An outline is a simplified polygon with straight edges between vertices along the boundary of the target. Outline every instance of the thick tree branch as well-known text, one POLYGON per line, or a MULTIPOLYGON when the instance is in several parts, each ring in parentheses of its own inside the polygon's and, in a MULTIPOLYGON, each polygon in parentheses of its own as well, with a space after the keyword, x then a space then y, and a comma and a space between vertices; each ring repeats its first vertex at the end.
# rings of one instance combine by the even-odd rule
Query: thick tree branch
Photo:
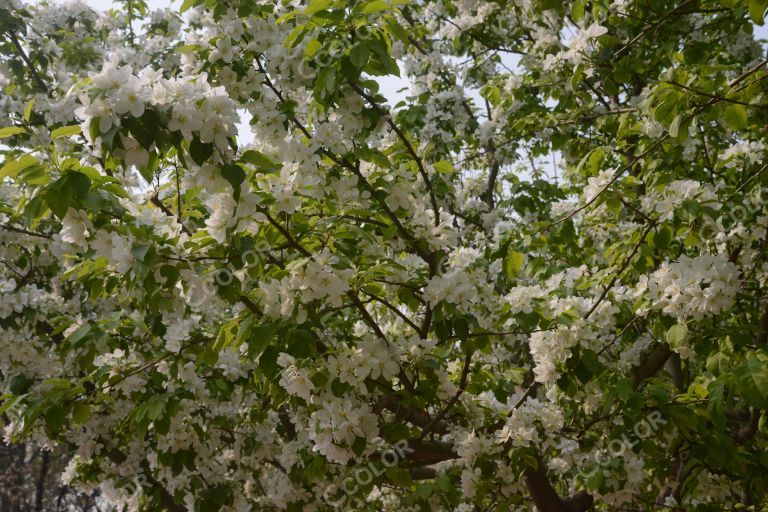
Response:
POLYGON ((666 362, 672 353, 671 349, 667 343, 661 343, 654 350, 650 352, 644 361, 635 369, 634 380, 634 385, 635 389, 639 388, 642 383, 648 378, 654 375, 666 362))
POLYGON ((594 498, 586 492, 582 491, 568 498, 562 499, 550 483, 543 460, 539 456, 536 468, 528 467, 524 472, 524 477, 525 483, 537 509, 541 512, 583 512, 590 509, 594 503, 594 498))
MULTIPOLYGON (((377 407, 386 409, 395 414, 396 418, 404 420, 416 426, 423 428, 430 424, 431 420, 429 414, 419 408, 403 405, 402 400, 393 394, 383 395, 377 407)), ((439 434, 445 434, 448 429, 448 424, 443 421, 437 421, 432 428, 432 432, 439 434)))
POLYGON ((416 467, 429 466, 443 461, 455 459, 459 457, 452 444, 447 442, 432 441, 409 440, 409 446, 410 450, 407 456, 409 467, 416 467))
POLYGON ((35 512, 43 512, 43 502, 45 490, 45 483, 49 468, 50 458, 50 452, 46 450, 42 450, 41 455, 41 465, 40 472, 37 479, 35 493, 35 512))

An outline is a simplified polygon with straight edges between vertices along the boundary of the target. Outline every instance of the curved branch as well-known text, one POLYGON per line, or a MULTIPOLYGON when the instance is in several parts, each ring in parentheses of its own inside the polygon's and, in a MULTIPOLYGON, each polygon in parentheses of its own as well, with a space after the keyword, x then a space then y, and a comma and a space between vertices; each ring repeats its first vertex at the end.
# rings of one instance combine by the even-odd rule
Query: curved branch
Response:
POLYGON ((672 353, 671 349, 667 343, 662 343, 657 346, 635 370, 634 379, 634 388, 637 389, 648 378, 654 375, 666 362, 672 353))
POLYGON ((416 152, 411 143, 405 135, 394 122, 390 113, 377 104, 374 99, 356 84, 350 81, 350 85, 352 89, 365 99, 381 115, 386 117, 386 121, 389 127, 394 131, 416 163, 420 174, 428 191, 432 208, 434 212, 434 225, 439 227, 440 221, 439 208, 434 190, 422 160, 416 152))

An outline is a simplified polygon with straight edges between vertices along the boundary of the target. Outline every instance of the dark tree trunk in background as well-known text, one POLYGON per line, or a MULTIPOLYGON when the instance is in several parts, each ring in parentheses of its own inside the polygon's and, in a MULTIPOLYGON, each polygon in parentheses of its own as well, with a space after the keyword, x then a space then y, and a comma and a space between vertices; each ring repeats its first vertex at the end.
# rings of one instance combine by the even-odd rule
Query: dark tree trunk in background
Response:
POLYGON ((39 476, 37 482, 35 500, 35 512, 43 512, 43 501, 45 489, 45 484, 49 466, 50 456, 49 452, 43 450, 42 455, 42 459, 39 476))
POLYGON ((59 477, 71 457, 63 448, 52 451, 37 450, 25 444, 7 446, 0 441, 0 512, 81 512, 97 509, 97 495, 82 494, 60 483, 59 477))

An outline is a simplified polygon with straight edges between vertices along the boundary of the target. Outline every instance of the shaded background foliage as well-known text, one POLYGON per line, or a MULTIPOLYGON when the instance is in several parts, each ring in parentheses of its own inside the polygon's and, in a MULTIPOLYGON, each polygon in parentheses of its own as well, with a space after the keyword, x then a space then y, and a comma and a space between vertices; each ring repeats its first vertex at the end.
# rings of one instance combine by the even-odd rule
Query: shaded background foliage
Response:
POLYGON ((61 483, 59 478, 66 465, 69 456, 66 450, 60 448, 52 451, 44 451, 25 443, 10 445, 0 443, 0 512, 97 512, 107 510, 107 505, 98 502, 98 491, 89 494, 77 491, 61 483))

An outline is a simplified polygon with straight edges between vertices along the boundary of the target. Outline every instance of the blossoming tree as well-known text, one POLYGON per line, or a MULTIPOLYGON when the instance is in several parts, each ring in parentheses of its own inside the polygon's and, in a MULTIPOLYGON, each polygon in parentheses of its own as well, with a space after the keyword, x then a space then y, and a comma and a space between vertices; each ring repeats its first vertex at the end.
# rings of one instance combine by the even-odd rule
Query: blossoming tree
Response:
POLYGON ((763 20, 768 0, 493 0, 293 0, 185 0, 180 11, 150 11, 142 0, 127 0, 108 12, 96 12, 80 2, 26 4, 5 0, 0 7, 1 148, 0 185, 0 402, 6 442, 68 447, 74 455, 62 479, 86 491, 96 488, 120 510, 175 511, 319 510, 536 510, 547 512, 598 510, 763 510, 768 503, 768 304, 766 300, 768 213, 766 59, 753 31, 763 20), (380 84, 387 75, 401 75, 414 85, 397 104, 380 84))

